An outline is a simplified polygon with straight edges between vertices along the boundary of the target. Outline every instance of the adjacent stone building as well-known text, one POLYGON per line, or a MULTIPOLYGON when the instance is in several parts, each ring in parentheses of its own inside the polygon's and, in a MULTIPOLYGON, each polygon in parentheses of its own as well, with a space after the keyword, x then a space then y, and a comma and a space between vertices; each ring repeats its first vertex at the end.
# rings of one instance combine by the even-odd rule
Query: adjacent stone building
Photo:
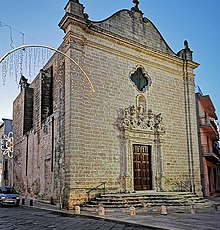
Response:
POLYGON ((41 199, 61 200, 69 208, 88 199, 88 191, 93 188, 94 195, 98 186, 105 185, 106 192, 111 193, 137 192, 141 190, 168 191, 178 191, 184 184, 185 190, 201 195, 200 168, 194 86, 194 69, 199 66, 192 58, 192 53, 186 40, 183 49, 177 54, 173 52, 152 22, 143 16, 136 0, 132 10, 121 10, 105 20, 98 22, 91 21, 84 11, 84 6, 77 0, 69 0, 65 8, 65 14, 59 24, 60 28, 65 32, 64 40, 59 49, 69 57, 56 53, 29 86, 25 77, 21 78, 21 92, 14 103, 15 168, 16 176, 15 180, 17 188, 25 195, 41 199), (75 60, 83 68, 84 72, 71 60, 75 60))

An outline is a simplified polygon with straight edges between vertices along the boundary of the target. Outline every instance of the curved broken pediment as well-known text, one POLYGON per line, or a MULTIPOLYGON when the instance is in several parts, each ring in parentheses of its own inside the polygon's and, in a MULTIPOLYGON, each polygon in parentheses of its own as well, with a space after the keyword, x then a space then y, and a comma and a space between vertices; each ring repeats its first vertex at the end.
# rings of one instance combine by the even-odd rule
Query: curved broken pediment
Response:
POLYGON ((136 12, 128 10, 120 10, 108 18, 102 21, 89 21, 90 29, 96 29, 100 31, 106 32, 118 37, 119 36, 123 38, 123 39, 127 39, 157 51, 163 52, 170 55, 177 56, 171 49, 166 42, 158 30, 150 20, 144 17, 142 12, 136 12))

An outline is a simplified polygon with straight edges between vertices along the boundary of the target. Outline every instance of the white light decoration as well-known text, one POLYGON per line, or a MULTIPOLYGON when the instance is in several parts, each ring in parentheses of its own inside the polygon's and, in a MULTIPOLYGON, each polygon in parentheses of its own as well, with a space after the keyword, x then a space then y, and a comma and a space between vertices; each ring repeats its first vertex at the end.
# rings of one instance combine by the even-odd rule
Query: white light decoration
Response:
POLYGON ((30 44, 32 45, 22 45, 13 49, 5 54, 3 57, 0 57, 0 63, 2 66, 0 70, 2 76, 3 84, 5 84, 7 76, 15 76, 15 79, 17 83, 19 79, 18 75, 24 75, 29 76, 30 80, 32 75, 34 77, 41 67, 45 65, 52 56, 55 53, 60 54, 67 58, 73 63, 77 66, 87 80, 93 92, 95 93, 95 90, 93 85, 90 79, 82 67, 72 58, 65 53, 59 50, 49 46, 34 44, 30 44))
POLYGON ((1 143, 1 147, 2 153, 3 155, 7 155, 9 158, 13 158, 14 146, 14 142, 13 133, 11 132, 9 132, 8 135, 4 134, 2 136, 1 143))

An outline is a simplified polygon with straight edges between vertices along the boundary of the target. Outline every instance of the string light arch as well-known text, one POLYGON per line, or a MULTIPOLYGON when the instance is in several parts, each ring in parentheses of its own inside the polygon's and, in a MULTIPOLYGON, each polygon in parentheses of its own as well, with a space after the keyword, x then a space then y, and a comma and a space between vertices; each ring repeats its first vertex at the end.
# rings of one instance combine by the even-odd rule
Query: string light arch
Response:
POLYGON ((67 58, 78 67, 80 71, 81 71, 88 82, 93 92, 95 92, 95 89, 89 77, 80 65, 72 58, 63 52, 55 48, 48 46, 36 44, 33 44, 29 45, 22 45, 11 50, 4 55, 0 58, 0 64, 2 64, 2 74, 3 84, 5 84, 8 73, 10 76, 14 74, 16 78, 16 82, 18 79, 17 80, 17 75, 20 71, 20 75, 22 75, 24 66, 24 64, 29 71, 29 76, 31 73, 31 66, 33 63, 34 69, 37 68, 40 61, 41 59, 42 65, 51 55, 48 51, 53 51, 62 55, 67 58), (41 52, 37 52, 36 48, 41 48, 41 52), (16 51, 20 51, 21 52, 16 52, 16 51), (26 60, 29 59, 29 62, 26 60))

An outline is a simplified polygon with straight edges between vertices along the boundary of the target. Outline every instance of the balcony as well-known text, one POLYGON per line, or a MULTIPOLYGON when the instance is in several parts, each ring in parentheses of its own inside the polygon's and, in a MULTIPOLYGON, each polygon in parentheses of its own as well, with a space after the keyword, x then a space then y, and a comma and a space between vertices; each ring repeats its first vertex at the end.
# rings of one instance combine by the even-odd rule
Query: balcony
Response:
POLYGON ((207 117, 200 117, 200 127, 202 130, 202 132, 207 133, 207 135, 211 137, 211 138, 215 140, 219 140, 219 136, 218 127, 216 122, 213 118, 209 117, 205 116, 207 117))
POLYGON ((215 163, 220 162, 220 149, 219 147, 215 145, 211 146, 207 145, 203 145, 201 146, 201 150, 202 152, 204 157, 208 159, 210 161, 215 163))

